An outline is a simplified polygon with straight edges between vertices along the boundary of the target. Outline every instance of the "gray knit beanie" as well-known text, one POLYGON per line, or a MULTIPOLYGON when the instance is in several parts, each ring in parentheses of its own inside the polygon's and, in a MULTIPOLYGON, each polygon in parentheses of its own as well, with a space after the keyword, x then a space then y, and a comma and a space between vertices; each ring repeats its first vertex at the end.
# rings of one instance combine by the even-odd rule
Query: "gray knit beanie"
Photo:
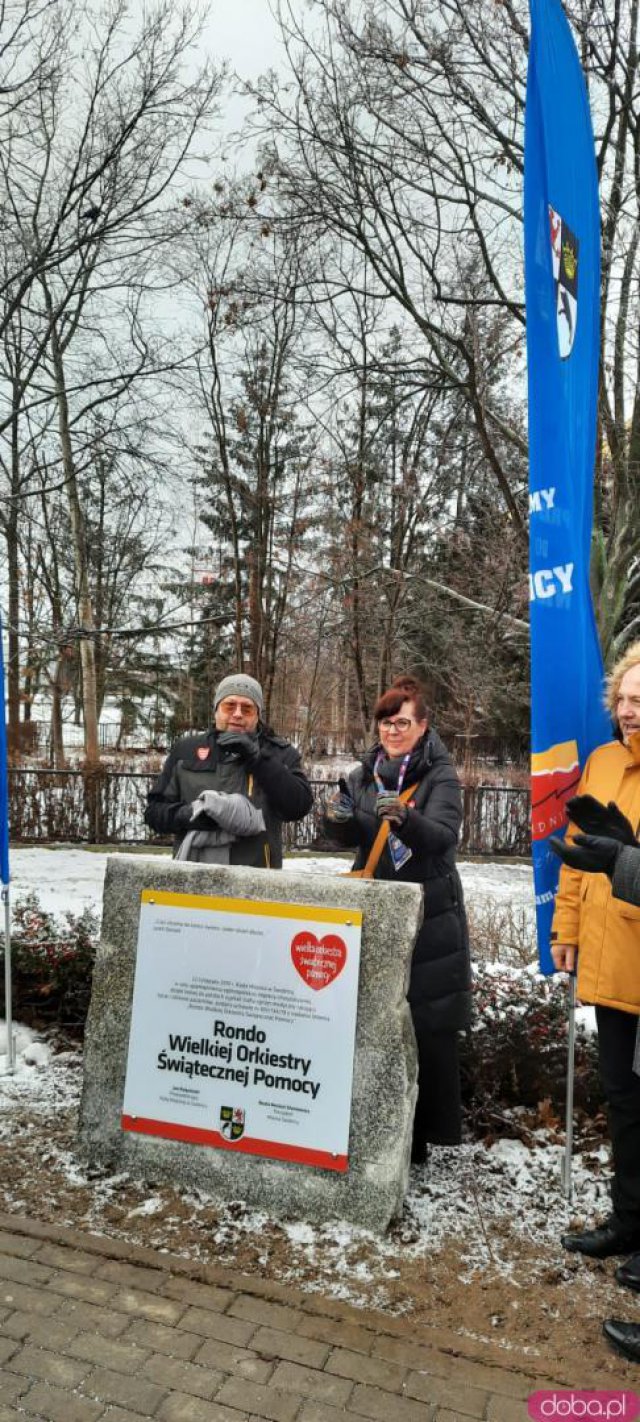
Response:
POLYGON ((263 709, 263 694, 262 689, 258 681, 250 675, 243 673, 237 673, 225 677, 217 686, 214 697, 214 712, 222 700, 232 696, 243 696, 252 700, 261 714, 263 709))

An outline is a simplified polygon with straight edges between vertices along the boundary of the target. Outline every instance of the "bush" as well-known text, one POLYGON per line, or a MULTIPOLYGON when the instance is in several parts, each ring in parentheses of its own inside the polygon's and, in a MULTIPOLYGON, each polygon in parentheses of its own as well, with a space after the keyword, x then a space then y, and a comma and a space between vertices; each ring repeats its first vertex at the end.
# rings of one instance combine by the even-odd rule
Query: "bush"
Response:
MULTIPOLYGON (((543 977, 530 968, 524 971, 499 965, 479 964, 475 971, 475 1011, 473 1028, 464 1036, 462 1048, 463 1095, 470 1124, 478 1135, 492 1130, 505 1112, 520 1108, 538 1111, 543 1104, 545 1117, 564 1121, 568 1035, 567 980, 562 977, 543 977)), ((576 1033, 574 1104, 577 1112, 593 1117, 602 1108, 602 1093, 599 1078, 596 1038, 579 1022, 576 1033)))
POLYGON ((538 957, 535 918, 531 907, 502 900, 491 895, 465 903, 473 959, 483 964, 492 963, 526 968, 537 963, 538 957))
MULTIPOLYGON (((85 909, 79 916, 67 911, 61 920, 42 908, 35 893, 17 901, 13 911, 12 944, 12 1014, 15 1020, 37 1029, 53 1026, 64 1029, 74 1035, 82 1035, 90 1000, 92 974, 98 936, 98 920, 94 909, 85 909)), ((4 1016, 4 952, 0 1001, 4 1016)))

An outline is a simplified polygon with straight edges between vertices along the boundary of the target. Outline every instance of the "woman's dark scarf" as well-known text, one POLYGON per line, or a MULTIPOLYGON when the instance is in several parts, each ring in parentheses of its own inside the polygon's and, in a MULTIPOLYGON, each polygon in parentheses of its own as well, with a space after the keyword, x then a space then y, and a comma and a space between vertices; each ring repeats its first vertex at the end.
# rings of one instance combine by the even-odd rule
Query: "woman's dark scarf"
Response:
MULTIPOLYGON (((405 773, 404 784, 408 785, 422 778, 432 762, 431 747, 428 730, 414 748, 405 773)), ((389 757, 385 755, 378 765, 378 773, 385 787, 390 790, 396 788, 404 756, 389 757)), ((373 779, 373 768, 379 755, 383 748, 379 742, 364 755, 362 763, 368 778, 373 779)))

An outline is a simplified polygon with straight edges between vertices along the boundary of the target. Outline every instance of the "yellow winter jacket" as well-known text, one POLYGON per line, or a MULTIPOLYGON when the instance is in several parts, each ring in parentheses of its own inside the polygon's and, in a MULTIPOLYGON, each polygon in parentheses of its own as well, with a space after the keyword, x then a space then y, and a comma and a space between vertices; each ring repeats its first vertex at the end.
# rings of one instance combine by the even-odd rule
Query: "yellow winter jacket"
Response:
MULTIPOLYGON (((640 908, 613 897, 610 879, 604 874, 583 873, 562 865, 551 936, 557 943, 578 946, 577 993, 582 1001, 640 1014, 640 908)), ((597 748, 588 759, 577 792, 591 795, 605 804, 612 800, 629 820, 637 835, 640 822, 640 731, 632 733, 628 747, 615 740, 597 748)), ((570 825, 567 838, 573 838, 577 831, 570 825)))

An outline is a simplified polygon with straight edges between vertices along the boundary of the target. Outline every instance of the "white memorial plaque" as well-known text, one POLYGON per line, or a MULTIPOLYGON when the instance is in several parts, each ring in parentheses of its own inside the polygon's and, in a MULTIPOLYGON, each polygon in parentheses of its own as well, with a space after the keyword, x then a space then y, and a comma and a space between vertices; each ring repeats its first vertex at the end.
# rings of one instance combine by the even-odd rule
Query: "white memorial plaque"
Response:
POLYGON ((362 916, 359 911, 144 890, 142 896, 122 1122, 123 1129, 228 1150, 276 1158, 339 1171, 347 1171, 362 916))

